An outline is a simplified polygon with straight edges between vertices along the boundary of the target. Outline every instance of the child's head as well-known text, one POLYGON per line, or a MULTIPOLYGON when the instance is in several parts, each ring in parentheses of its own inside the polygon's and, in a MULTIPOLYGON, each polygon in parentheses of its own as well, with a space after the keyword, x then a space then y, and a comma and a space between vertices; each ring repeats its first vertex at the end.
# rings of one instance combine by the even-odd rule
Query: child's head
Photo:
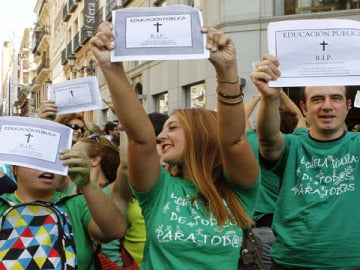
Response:
POLYGON ((110 141, 104 137, 97 134, 93 134, 86 138, 81 138, 72 148, 83 152, 91 161, 92 167, 100 165, 102 171, 108 181, 107 185, 116 179, 117 169, 119 165, 120 161, 119 153, 115 145, 110 141))
POLYGON ((17 194, 22 197, 27 196, 31 196, 34 200, 38 199, 51 198, 55 192, 58 186, 63 182, 64 176, 52 173, 20 166, 14 165, 12 167, 12 171, 17 181, 18 188, 17 189, 17 194))

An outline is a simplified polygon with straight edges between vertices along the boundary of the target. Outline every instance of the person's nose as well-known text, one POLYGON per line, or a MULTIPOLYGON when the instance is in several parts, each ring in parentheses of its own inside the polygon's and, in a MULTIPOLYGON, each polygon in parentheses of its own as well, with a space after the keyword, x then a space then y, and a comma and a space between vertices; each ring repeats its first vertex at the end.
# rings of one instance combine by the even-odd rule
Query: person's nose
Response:
POLYGON ((165 141, 166 136, 166 132, 163 130, 158 134, 157 139, 157 141, 162 142, 164 139, 165 141))
POLYGON ((324 100, 322 108, 323 108, 323 109, 328 111, 333 109, 333 105, 331 100, 330 97, 326 97, 324 100))

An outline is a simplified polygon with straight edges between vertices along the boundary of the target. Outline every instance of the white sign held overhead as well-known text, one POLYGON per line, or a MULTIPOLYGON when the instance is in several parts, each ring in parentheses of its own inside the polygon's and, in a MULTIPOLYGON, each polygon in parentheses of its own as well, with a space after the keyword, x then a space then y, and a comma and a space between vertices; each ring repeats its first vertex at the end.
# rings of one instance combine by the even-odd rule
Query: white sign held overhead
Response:
POLYGON ((360 108, 360 90, 357 90, 356 95, 354 101, 354 107, 359 108, 360 108))
POLYGON ((342 85, 360 85, 360 58, 358 57, 360 50, 360 22, 351 20, 331 19, 316 19, 314 20, 301 20, 285 21, 270 23, 268 29, 268 37, 269 53, 274 55, 278 58, 280 65, 281 76, 278 80, 269 82, 271 87, 311 86, 342 85))
POLYGON ((145 60, 171 60, 194 59, 204 59, 209 57, 209 51, 205 48, 206 42, 206 35, 201 33, 201 27, 203 26, 202 13, 198 10, 186 5, 173 5, 173 6, 146 8, 130 8, 114 10, 112 13, 114 28, 113 32, 115 37, 114 46, 111 57, 112 62, 122 61, 145 60))
POLYGON ((86 77, 73 80, 69 80, 49 86, 48 91, 48 100, 54 100, 58 108, 58 115, 63 114, 73 113, 93 110, 102 109, 102 101, 97 79, 96 76, 86 77))

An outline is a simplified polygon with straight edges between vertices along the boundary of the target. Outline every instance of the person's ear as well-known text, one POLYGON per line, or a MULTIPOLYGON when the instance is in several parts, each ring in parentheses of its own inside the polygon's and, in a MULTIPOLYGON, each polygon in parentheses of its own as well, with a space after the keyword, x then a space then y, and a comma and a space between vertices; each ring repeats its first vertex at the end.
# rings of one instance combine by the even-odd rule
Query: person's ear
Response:
POLYGON ((100 164, 101 160, 101 156, 96 156, 98 157, 91 158, 90 166, 93 167, 98 166, 100 164))
POLYGON ((306 117, 307 109, 306 104, 302 101, 300 101, 300 107, 304 116, 306 117))
POLYGON ((352 103, 351 99, 348 99, 347 102, 347 107, 349 111, 351 109, 351 105, 352 103))

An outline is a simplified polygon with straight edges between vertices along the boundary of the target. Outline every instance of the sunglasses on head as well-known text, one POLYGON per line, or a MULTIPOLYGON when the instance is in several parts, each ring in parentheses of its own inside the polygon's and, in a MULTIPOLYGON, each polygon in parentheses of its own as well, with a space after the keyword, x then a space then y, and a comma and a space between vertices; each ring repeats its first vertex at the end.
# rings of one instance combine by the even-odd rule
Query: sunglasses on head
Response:
POLYGON ((91 139, 97 140, 95 141, 98 143, 100 143, 99 139, 100 135, 98 134, 92 134, 90 135, 86 138, 91 139))
POLYGON ((74 130, 81 130, 82 134, 83 133, 85 132, 85 128, 80 126, 76 124, 71 124, 67 125, 67 126, 74 130))

